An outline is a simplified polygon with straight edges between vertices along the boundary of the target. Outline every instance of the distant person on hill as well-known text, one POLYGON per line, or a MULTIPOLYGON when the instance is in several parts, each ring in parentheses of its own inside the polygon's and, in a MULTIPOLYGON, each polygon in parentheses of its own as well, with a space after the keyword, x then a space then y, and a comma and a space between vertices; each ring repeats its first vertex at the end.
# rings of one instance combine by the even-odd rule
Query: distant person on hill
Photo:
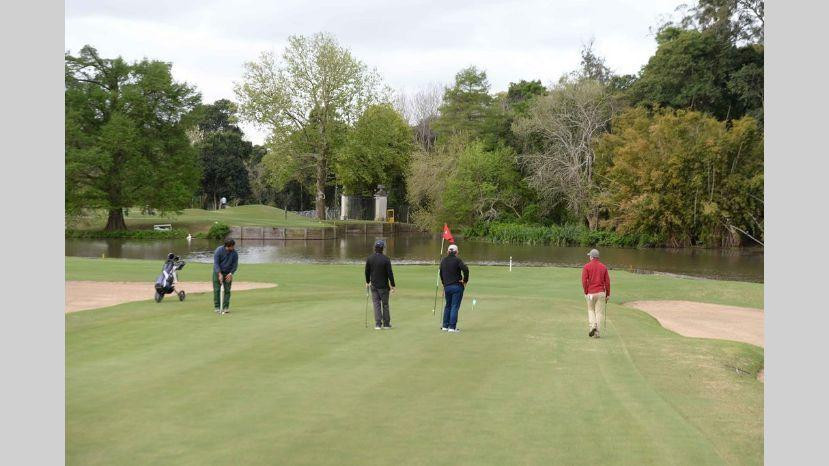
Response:
POLYGON ((443 315, 443 324, 441 330, 455 333, 461 331, 457 327, 458 313, 460 308, 464 290, 469 278, 469 272, 468 268, 461 259, 457 257, 458 251, 457 245, 453 244, 448 247, 448 255, 441 260, 440 267, 440 279, 444 289, 446 303, 443 315))
POLYGON ((226 208, 227 201, 226 197, 222 197, 220 200, 220 209, 222 209, 226 208))
POLYGON ((365 267, 365 273, 366 287, 370 289, 371 293, 375 319, 375 330, 387 329, 391 329, 389 303, 389 293, 395 290, 395 282, 390 259, 382 253, 386 243, 382 240, 378 240, 374 246, 374 253, 368 257, 365 267))
POLYGON ((227 238, 224 243, 215 250, 214 255, 212 278, 214 303, 214 309, 217 314, 226 314, 230 312, 229 307, 231 292, 231 286, 233 275, 236 271, 238 266, 238 254, 235 250, 235 241, 231 238, 227 238), (224 285, 224 295, 220 301, 220 295, 222 284, 224 285))
POLYGON ((601 329, 600 327, 605 311, 606 304, 610 297, 610 281, 608 269, 599 259, 599 250, 593 249, 588 252, 589 262, 583 267, 582 276, 582 284, 585 297, 587 302, 589 325, 589 337, 599 338, 601 329))

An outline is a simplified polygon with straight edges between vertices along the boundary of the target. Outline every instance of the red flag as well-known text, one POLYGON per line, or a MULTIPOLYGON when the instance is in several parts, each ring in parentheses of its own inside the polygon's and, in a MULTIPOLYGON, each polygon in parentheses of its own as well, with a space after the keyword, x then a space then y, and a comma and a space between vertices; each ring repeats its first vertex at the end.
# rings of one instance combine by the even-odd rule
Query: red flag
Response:
POLYGON ((454 243, 454 239, 449 229, 447 224, 445 222, 443 229, 443 233, 442 237, 450 242, 450 243, 454 243))

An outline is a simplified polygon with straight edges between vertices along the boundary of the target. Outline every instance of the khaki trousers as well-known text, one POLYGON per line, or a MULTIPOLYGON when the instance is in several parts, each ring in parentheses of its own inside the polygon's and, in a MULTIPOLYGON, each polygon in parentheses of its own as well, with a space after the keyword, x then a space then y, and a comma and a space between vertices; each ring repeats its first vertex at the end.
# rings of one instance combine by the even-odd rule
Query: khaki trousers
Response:
POLYGON ((605 311, 606 299, 605 292, 587 294, 587 300, 588 316, 590 329, 596 328, 600 334, 603 329, 600 328, 605 311))

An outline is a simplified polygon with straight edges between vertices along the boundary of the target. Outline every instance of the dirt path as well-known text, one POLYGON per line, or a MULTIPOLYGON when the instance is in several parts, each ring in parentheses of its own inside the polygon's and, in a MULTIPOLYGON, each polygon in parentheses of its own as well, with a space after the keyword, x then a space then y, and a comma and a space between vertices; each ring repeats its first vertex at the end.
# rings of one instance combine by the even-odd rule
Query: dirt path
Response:
MULTIPOLYGON (((153 299, 154 292, 153 283, 133 282, 69 281, 65 281, 65 313, 80 311, 111 306, 127 302, 149 300, 153 299)), ((212 284, 208 282, 180 282, 175 289, 184 289, 187 294, 208 292, 212 292, 212 284)), ((277 287, 275 283, 233 282, 232 291, 241 291, 255 289, 277 287)), ((166 295, 164 299, 179 299, 174 295, 166 295)))
POLYGON ((662 326, 685 336, 693 337, 726 339, 748 343, 764 347, 764 313, 762 309, 747 308, 685 301, 636 301, 623 304, 642 310, 654 316, 662 326))

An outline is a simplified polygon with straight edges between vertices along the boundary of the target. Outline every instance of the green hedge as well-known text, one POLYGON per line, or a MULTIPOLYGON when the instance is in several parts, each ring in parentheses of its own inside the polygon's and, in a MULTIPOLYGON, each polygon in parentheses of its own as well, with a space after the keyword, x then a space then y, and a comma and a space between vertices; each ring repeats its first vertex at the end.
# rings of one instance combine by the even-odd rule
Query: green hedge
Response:
POLYGON ((65 232, 65 238, 116 239, 182 239, 187 237, 188 231, 182 229, 162 230, 123 230, 113 231, 91 230, 75 230, 67 229, 65 232))
POLYGON ((212 239, 223 240, 227 237, 230 232, 230 227, 222 222, 215 222, 211 227, 206 236, 208 239, 212 239))
POLYGON ((644 247, 658 246, 663 243, 660 238, 649 235, 641 235, 621 234, 607 230, 590 231, 586 226, 569 224, 565 225, 552 225, 550 226, 492 222, 494 223, 480 223, 462 230, 466 238, 483 238, 498 243, 547 244, 557 246, 571 246, 644 247))

